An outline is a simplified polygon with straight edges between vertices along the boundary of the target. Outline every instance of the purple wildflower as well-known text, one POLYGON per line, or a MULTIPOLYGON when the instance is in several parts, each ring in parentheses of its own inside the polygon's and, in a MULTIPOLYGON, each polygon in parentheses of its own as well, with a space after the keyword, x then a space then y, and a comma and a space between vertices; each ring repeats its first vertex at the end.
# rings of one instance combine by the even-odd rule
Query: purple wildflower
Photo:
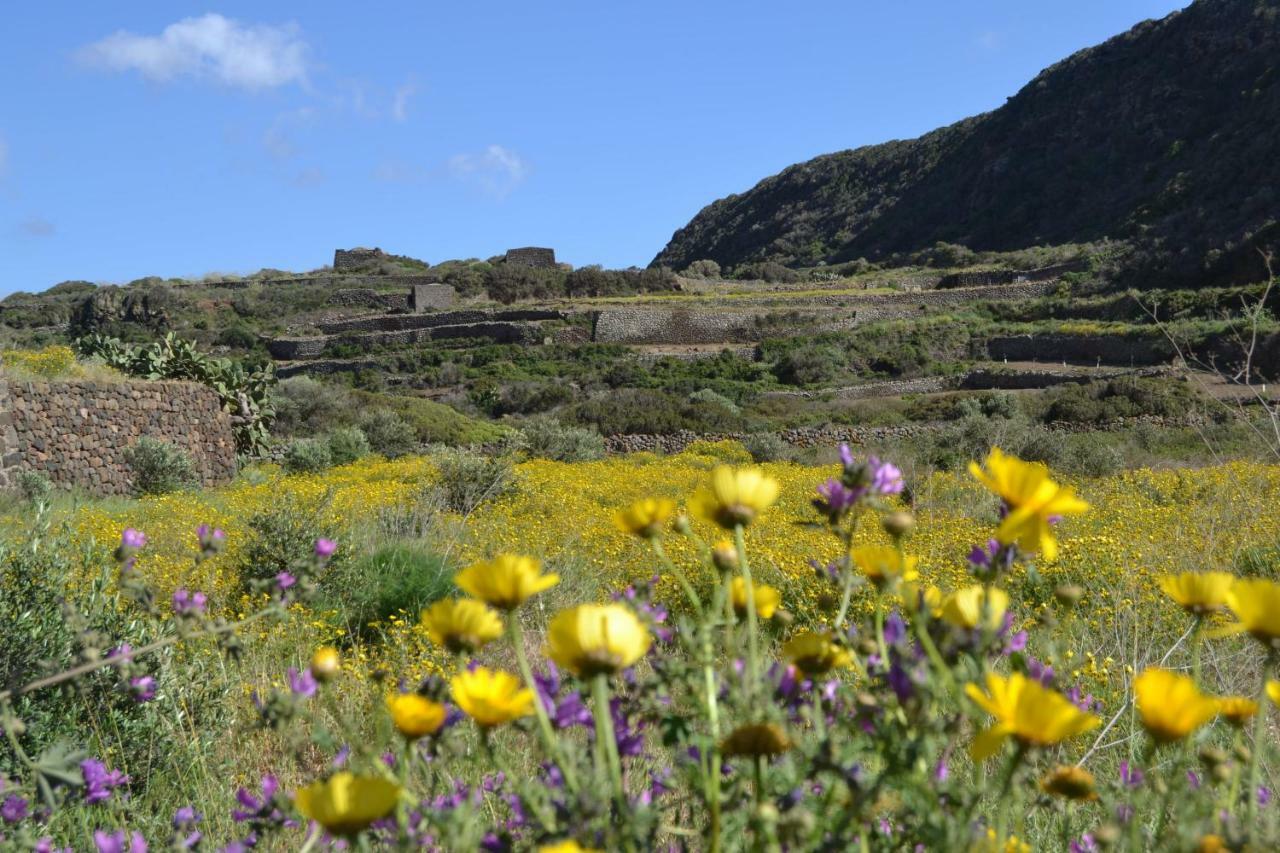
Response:
POLYGON ((156 693, 156 687, 155 680, 152 676, 146 675, 132 677, 129 682, 129 691, 134 701, 140 704, 154 700, 156 693))
POLYGON ((118 830, 111 833, 101 830, 96 830, 93 834, 94 843, 98 853, 147 853, 148 847, 144 838, 140 832, 134 831, 127 836, 124 830, 118 830))
POLYGON ((317 683, 309 668, 305 669, 300 672, 294 667, 290 667, 287 671, 287 676, 290 690, 293 695, 309 699, 317 693, 317 683))
POLYGON ((15 824, 25 819, 29 814, 29 804, 27 800, 15 794, 10 794, 0 805, 0 819, 9 824, 15 824))
POLYGON ((329 558, 336 552, 337 544, 334 540, 323 538, 318 538, 314 544, 314 552, 317 557, 323 560, 329 558))
POLYGON ((1257 790, 1257 800, 1259 805, 1263 807, 1268 806, 1272 799, 1272 792, 1268 787, 1260 785, 1257 790))
POLYGON ((277 589, 281 591, 285 590, 295 585, 297 581, 293 575, 286 571, 281 571, 276 576, 276 581, 277 589))
POLYGON ((1121 761, 1120 766, 1120 779, 1123 785, 1129 788, 1135 788, 1139 787, 1143 784, 1145 777, 1144 772, 1139 768, 1135 766, 1131 766, 1128 761, 1121 761))
POLYGON ((1100 850, 1092 834, 1086 832, 1077 840, 1073 840, 1069 845, 1069 853, 1096 853, 1100 850))
POLYGON ((935 782, 942 783, 946 782, 949 776, 949 770, 948 766, 944 760, 940 760, 936 766, 933 774, 935 782))
POLYGON ((1050 686, 1054 680, 1055 674, 1054 670, 1052 666, 1034 658, 1029 658, 1026 665, 1028 677, 1044 686, 1050 686))
POLYGON ((850 509, 866 491, 864 487, 850 488, 836 478, 831 478, 817 487, 817 492, 822 500, 817 502, 818 508, 826 514, 834 517, 838 517, 850 509))
POLYGON ((124 661, 131 661, 132 657, 133 649, 131 645, 127 643, 123 643, 107 652, 107 659, 121 659, 124 661))
POLYGON ((265 775, 261 781, 261 796, 255 796, 243 787, 239 788, 236 794, 236 799, 242 808, 232 811, 232 817, 237 822, 243 822, 248 820, 270 818, 274 816, 272 801, 279 787, 277 779, 272 775, 265 775))
POLYGON ((856 460, 851 449, 848 444, 842 443, 839 448, 839 453, 842 464, 847 468, 851 468, 856 464, 856 460))
POLYGON ((904 621, 896 609, 894 609, 885 620, 883 628, 883 633, 886 644, 895 645, 905 637, 907 628, 904 621))
POLYGON ((203 613, 207 608, 207 596, 199 591, 192 593, 183 586, 174 591, 172 598, 173 612, 178 615, 192 615, 203 613))
POLYGON ((85 787, 84 802, 89 805, 103 802, 109 799, 113 790, 128 783, 130 778, 118 770, 108 770, 103 762, 91 758, 80 762, 85 787))
POLYGON ((904 490, 903 472, 896 466, 888 462, 883 462, 875 456, 868 456, 867 465, 871 473, 871 490, 877 494, 884 495, 899 494, 904 490))
POLYGON ((126 549, 136 550, 143 548, 146 544, 147 538, 143 532, 133 528, 127 528, 122 532, 121 541, 121 548, 126 549))

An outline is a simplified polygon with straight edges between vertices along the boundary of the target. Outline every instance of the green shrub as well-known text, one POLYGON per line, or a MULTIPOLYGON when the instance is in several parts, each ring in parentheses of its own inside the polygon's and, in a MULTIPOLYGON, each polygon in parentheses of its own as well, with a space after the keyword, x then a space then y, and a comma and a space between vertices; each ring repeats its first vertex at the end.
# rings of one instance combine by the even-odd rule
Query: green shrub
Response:
POLYGON ((333 465, 333 459, 328 443, 320 439, 310 438, 303 438, 292 441, 286 449, 282 463, 285 470, 290 474, 313 473, 325 470, 333 465))
POLYGON ((646 389, 620 389, 606 396, 596 397, 572 407, 572 417, 581 425, 594 425, 602 435, 627 434, 669 434, 684 430, 700 432, 737 432, 743 424, 742 417, 720 406, 699 404, 662 391, 646 389))
POLYGON ((132 485, 136 493, 146 495, 165 494, 195 485, 198 480, 192 459, 186 452, 168 442, 144 436, 124 452, 124 458, 132 472, 132 485))
POLYGON ((440 474, 437 488, 444 503, 449 509, 467 515, 485 501, 499 496, 512 486, 513 468, 509 460, 503 457, 491 457, 459 449, 442 448, 432 455, 440 474))
POLYGON ((343 465, 352 463, 365 456, 370 454, 371 448, 367 438, 362 430, 357 427, 344 427, 333 430, 328 437, 328 449, 334 465, 343 465))
POLYGON ((563 425, 552 417, 543 416, 526 420, 521 427, 522 447, 530 457, 567 462, 588 461, 602 458, 605 453, 605 442, 596 430, 563 425))
MULTIPOLYGON (((307 500, 288 494, 269 509, 251 515, 246 522, 247 533, 238 568, 243 587, 251 591, 256 585, 273 580, 281 572, 291 570, 312 554, 315 541, 320 538, 337 539, 336 532, 325 520, 325 510, 329 500, 328 496, 307 500)), ((336 570, 345 561, 346 549, 339 539, 339 549, 328 561, 329 571, 336 570)))
POLYGON ((561 380, 550 382, 526 382, 509 385, 498 392, 495 399, 490 400, 486 409, 491 414, 498 417, 509 414, 532 414, 545 412, 572 401, 575 395, 571 386, 561 380))
POLYGON ((708 259, 695 260, 683 271, 683 275, 688 278, 711 279, 720 279, 722 272, 721 267, 716 261, 708 259))
POLYGON ((53 486, 48 477, 39 472, 28 469, 22 469, 17 472, 14 479, 15 490, 20 499, 29 504, 46 503, 52 495, 53 486))
POLYGON ((343 615, 345 623, 362 633, 372 623, 380 623, 399 613, 408 613, 415 621, 420 610, 451 592, 453 570, 442 556, 414 545, 400 543, 383 547, 367 555, 347 561, 341 568, 329 573, 321 583, 322 609, 336 609, 343 615))
POLYGON ((363 411, 358 420, 359 427, 363 432, 372 450, 389 458, 395 458, 406 455, 417 449, 418 441, 412 426, 392 410, 383 408, 376 408, 363 411))
POLYGON ((736 415, 741 413, 740 407, 731 399, 709 388, 704 388, 689 394, 689 401, 698 404, 719 407, 732 414, 736 415))
POLYGON ((775 365, 774 372, 779 381, 796 386, 816 385, 832 381, 841 373, 847 360, 844 353, 835 346, 823 344, 809 344, 786 352, 775 365))
POLYGON ((216 339, 216 344, 236 349, 248 350, 256 348, 258 344, 258 336, 246 326, 234 325, 223 329, 216 339))
POLYGON ((276 430, 283 435, 317 435, 328 431, 344 421, 352 409, 350 392, 339 386, 323 383, 309 376, 294 376, 281 381, 275 388, 276 430))
POLYGON ((361 410, 377 408, 387 409, 395 413, 412 427, 417 443, 457 445, 480 444, 499 440, 509 431, 504 427, 468 416, 442 403, 410 396, 353 391, 351 395, 354 408, 361 410))
POLYGON ((794 458, 794 448, 775 433, 769 432, 758 432, 747 435, 742 442, 754 461, 759 463, 789 460, 794 458))

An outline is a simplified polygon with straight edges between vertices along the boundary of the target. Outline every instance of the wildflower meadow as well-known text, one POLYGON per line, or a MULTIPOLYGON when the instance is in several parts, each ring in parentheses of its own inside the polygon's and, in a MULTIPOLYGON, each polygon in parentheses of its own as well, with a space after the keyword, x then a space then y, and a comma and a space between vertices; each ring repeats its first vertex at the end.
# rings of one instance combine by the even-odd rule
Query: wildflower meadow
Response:
POLYGON ((522 462, 490 496, 463 511, 440 497, 450 485, 433 457, 370 458, 318 474, 287 476, 271 465, 249 470, 229 487, 134 500, 57 501, 9 514, 0 566, 0 636, 7 680, 0 687, 0 831, 6 849, 53 851, 408 849, 447 850, 1266 850, 1280 845, 1280 804, 1274 803, 1280 635, 1280 467, 1240 462, 1198 469, 1141 470, 1074 482, 996 449, 961 474, 915 473, 843 446, 833 465, 753 464, 741 447, 724 441, 667 457, 639 454, 586 463, 522 462), (384 565, 369 555, 418 554, 384 565))

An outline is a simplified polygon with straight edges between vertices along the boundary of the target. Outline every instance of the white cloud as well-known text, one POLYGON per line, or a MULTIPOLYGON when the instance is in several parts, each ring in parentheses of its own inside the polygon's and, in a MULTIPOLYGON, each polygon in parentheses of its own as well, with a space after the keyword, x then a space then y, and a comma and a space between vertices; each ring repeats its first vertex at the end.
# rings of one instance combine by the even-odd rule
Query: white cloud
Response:
POLYGON ((55 224, 39 216, 33 216, 19 223, 18 228, 21 233, 26 236, 36 238, 48 237, 53 235, 56 231, 55 224))
POLYGON ((448 163, 449 171, 457 178, 474 182, 486 192, 498 198, 503 198, 524 180, 528 172, 527 164, 514 152, 494 143, 480 153, 459 154, 451 158, 448 163))
POLYGON ((306 82, 308 48, 293 24, 279 26, 244 24, 213 12, 199 17, 188 18, 168 26, 157 36, 140 35, 123 30, 85 47, 80 53, 85 62, 115 71, 137 71, 147 78, 163 82, 182 76, 214 79, 228 85, 253 90, 306 82))
POLYGON ((408 101, 418 92, 418 87, 415 81, 410 79, 396 89, 393 95, 391 111, 392 117, 399 122, 405 121, 408 116, 408 101))

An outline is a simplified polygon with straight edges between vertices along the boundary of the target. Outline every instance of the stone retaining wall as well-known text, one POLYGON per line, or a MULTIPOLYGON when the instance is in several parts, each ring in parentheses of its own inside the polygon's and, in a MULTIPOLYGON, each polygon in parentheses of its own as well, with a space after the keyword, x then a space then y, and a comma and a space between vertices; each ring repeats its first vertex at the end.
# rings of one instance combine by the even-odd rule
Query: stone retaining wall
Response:
POLYGON ((0 442, 3 446, 0 471, 0 484, 11 485, 13 475, 22 468, 42 473, 58 486, 76 486, 94 494, 127 494, 131 491, 132 475, 124 459, 125 451, 144 436, 166 441, 186 451, 192 457, 202 485, 216 485, 230 480, 236 473, 235 441, 229 413, 222 411, 217 394, 204 386, 186 382, 0 382, 0 442))
POLYGON ((350 343, 367 351, 373 348, 448 339, 483 338, 498 343, 525 343, 540 342, 543 336, 540 327, 535 323, 507 322, 478 322, 473 323, 362 333, 351 333, 303 338, 278 338, 267 341, 267 349, 273 358, 288 361, 319 358, 330 344, 350 343))
POLYGON ((993 337, 986 343, 990 358, 995 361, 1006 359, 1016 361, 1055 361, 1091 365, 1100 361, 1114 365, 1149 365, 1170 362, 1176 355, 1172 345, 1163 337, 1156 335, 1142 337, 1110 335, 1037 334, 1029 335, 993 337))
MULTIPOLYGON (((778 325, 769 322, 769 313, 761 310, 729 311, 628 307, 601 310, 595 315, 593 339, 598 342, 629 344, 669 344, 752 343, 779 332, 778 325)), ((876 320, 917 315, 930 309, 969 304, 978 301, 1028 299, 1046 296, 1058 289, 1057 281, 1042 281, 960 289, 854 296, 834 296, 804 301, 809 312, 799 311, 801 322, 810 321, 809 329, 845 328, 876 320), (840 307, 845 317, 837 318, 830 312, 816 310, 825 300, 840 307)))
POLYGON ((326 334, 336 334, 354 331, 395 331, 442 326, 488 322, 560 320, 566 319, 568 315, 561 311, 546 309, 515 309, 502 311, 464 310, 415 315, 381 315, 318 323, 316 327, 326 334))
MULTIPOLYGON (((775 434, 790 445, 801 448, 820 447, 836 447, 840 444, 860 445, 905 439, 946 428, 950 423, 924 423, 884 427, 806 427, 783 430, 775 434)), ((667 435, 639 434, 605 436, 606 450, 611 453, 652 452, 659 453, 677 453, 696 441, 745 440, 748 436, 743 433, 709 434, 683 431, 667 435)), ((1163 427, 1183 426, 1199 421, 1195 416, 1180 418, 1167 418, 1159 416, 1137 416, 1094 425, 1069 422, 1053 422, 1046 425, 1049 430, 1074 433, 1121 430, 1145 424, 1163 427)))
POLYGON ((407 294, 386 293, 367 288, 344 288, 336 291, 327 300, 327 304, 342 307, 350 307, 367 308, 383 311, 409 311, 409 299, 407 294))

